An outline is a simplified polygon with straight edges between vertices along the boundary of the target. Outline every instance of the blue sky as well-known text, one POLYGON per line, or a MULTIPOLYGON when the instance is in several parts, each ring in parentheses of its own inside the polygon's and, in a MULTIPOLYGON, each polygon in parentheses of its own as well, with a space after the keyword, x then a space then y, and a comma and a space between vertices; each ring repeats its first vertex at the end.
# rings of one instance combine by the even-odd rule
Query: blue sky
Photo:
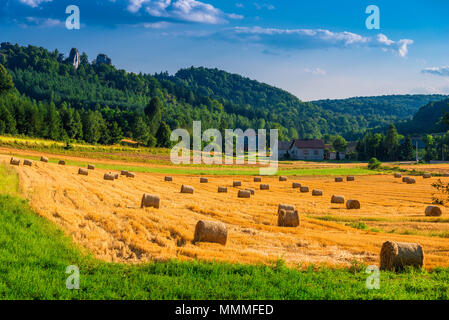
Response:
POLYGON ((416 1, 412 0, 379 1, 349 0, 342 1, 326 0, 305 1, 301 0, 206 0, 202 1, 186 0, 1 0, 0 5, 0 40, 25 45, 31 44, 68 53, 73 46, 87 53, 91 61, 99 52, 108 54, 116 66, 134 72, 153 73, 163 71, 174 73, 180 68, 192 66, 215 67, 246 76, 287 90, 304 100, 390 94, 421 93, 449 93, 449 24, 447 20, 449 1, 441 0, 416 1), (67 5, 78 5, 81 13, 81 30, 67 30, 65 26, 67 5), (369 4, 380 8, 380 30, 368 30, 364 24, 368 15, 364 11, 369 4))

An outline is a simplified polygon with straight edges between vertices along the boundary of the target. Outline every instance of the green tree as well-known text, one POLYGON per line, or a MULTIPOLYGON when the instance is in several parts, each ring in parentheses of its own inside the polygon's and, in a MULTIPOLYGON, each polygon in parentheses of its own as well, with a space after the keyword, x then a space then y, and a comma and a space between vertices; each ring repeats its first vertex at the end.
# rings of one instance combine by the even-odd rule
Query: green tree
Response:
POLYGON ((401 160, 410 161, 408 160, 413 160, 413 159, 415 155, 413 144, 411 139, 410 136, 407 136, 407 137, 400 147, 400 156, 401 160))
POLYGON ((83 137, 86 142, 91 143, 96 143, 100 140, 101 136, 102 130, 101 126, 103 121, 100 111, 95 111, 89 110, 83 114, 82 120, 83 132, 83 137))
POLYGON ((385 150, 385 152, 386 160, 393 161, 398 159, 399 140, 399 136, 397 132, 396 128, 393 124, 391 125, 390 125, 384 140, 383 146, 385 150))
POLYGON ((82 138, 82 124, 81 119, 79 114, 76 110, 72 108, 68 108, 64 102, 59 111, 61 116, 62 124, 63 128, 67 134, 69 139, 78 139, 82 138))
POLYGON ((48 138, 54 140, 59 140, 63 136, 63 132, 61 120, 59 113, 56 108, 55 103, 51 102, 48 108, 47 115, 45 122, 47 129, 46 134, 46 138, 48 138))
POLYGON ((137 117, 133 129, 133 138, 138 141, 142 143, 147 144, 149 139, 151 135, 149 128, 147 124, 143 119, 142 117, 137 117))
POLYGON ((14 118, 11 113, 5 105, 0 104, 0 134, 8 133, 12 134, 16 133, 16 122, 14 118))
POLYGON ((428 161, 437 159, 437 152, 435 147, 435 143, 434 139, 432 135, 426 135, 423 139, 426 145, 424 159, 427 163, 428 161))
POLYGON ((346 150, 347 144, 347 142, 342 136, 338 135, 333 138, 332 144, 334 148, 337 153, 336 158, 337 156, 337 160, 340 160, 340 153, 346 150))
POLYGON ((158 130, 161 123, 162 113, 162 104, 159 98, 157 97, 153 97, 148 105, 145 107, 144 112, 148 119, 149 128, 150 132, 153 136, 155 136, 158 130))
POLYGON ((12 79, 11 77, 5 68, 1 63, 0 65, 0 95, 9 91, 13 89, 14 88, 14 84, 12 79))
POLYGON ((156 134, 157 144, 158 147, 166 148, 170 148, 171 144, 170 138, 171 132, 170 128, 169 127, 165 122, 161 122, 161 124, 156 134))
POLYGON ((109 129, 110 141, 111 144, 115 144, 119 142, 123 139, 123 133, 117 122, 114 121, 109 129))

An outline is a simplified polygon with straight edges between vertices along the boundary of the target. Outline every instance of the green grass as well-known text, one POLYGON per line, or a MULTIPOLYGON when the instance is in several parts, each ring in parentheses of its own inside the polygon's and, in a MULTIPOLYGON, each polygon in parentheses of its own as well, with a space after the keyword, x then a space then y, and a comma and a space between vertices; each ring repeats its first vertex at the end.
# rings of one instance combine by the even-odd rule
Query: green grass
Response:
MULTIPOLYGON (((242 168, 242 166, 232 166, 223 168, 217 167, 211 168, 207 165, 183 166, 175 166, 167 168, 151 167, 127 165, 120 165, 95 162, 96 168, 119 171, 123 170, 127 170, 135 172, 150 173, 172 174, 195 175, 249 175, 247 176, 259 175, 259 168, 242 168)), ((373 174, 372 171, 362 168, 324 168, 322 169, 280 169, 277 173, 277 175, 295 176, 324 176, 353 175, 362 175, 373 174)), ((66 165, 86 167, 89 161, 82 161, 66 160, 66 165)), ((49 163, 58 163, 59 159, 55 157, 49 157, 49 163)), ((40 157, 34 156, 26 156, 27 159, 39 161, 40 157)), ((26 158, 22 155, 18 154, 10 154, 13 156, 19 158, 26 158)))
POLYGON ((0 282, 0 299, 449 299, 449 269, 437 269, 430 272, 409 270, 400 274, 382 272, 380 278, 380 290, 366 290, 365 283, 368 276, 363 265, 356 263, 350 268, 333 269, 311 265, 306 268, 286 268, 281 260, 273 262, 270 266, 256 265, 235 265, 226 263, 206 262, 180 262, 176 261, 156 262, 139 265, 130 265, 100 262, 78 247, 53 224, 35 214, 26 202, 17 196, 17 177, 12 170, 0 165, 0 282), (80 290, 67 290, 65 283, 68 276, 65 272, 68 265, 77 265, 80 271, 80 290))

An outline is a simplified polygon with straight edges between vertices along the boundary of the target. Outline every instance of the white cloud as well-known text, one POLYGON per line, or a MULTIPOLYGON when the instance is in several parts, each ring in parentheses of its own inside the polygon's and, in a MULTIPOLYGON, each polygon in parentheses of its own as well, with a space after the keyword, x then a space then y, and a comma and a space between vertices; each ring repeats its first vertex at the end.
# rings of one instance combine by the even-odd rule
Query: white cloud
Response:
POLYGON ((433 67, 425 68, 420 72, 424 73, 436 75, 445 77, 449 77, 449 66, 443 66, 441 67, 433 67))
POLYGON ((327 73, 326 71, 320 68, 316 68, 310 69, 311 68, 306 68, 305 67, 304 72, 313 74, 314 75, 326 75, 327 73))
POLYGON ((399 46, 398 52, 401 57, 405 57, 407 55, 408 51, 408 45, 409 45, 413 44, 413 40, 406 39, 402 39, 397 42, 397 43, 399 46))
POLYGON ((134 13, 138 12, 141 8, 144 3, 147 3, 151 1, 149 0, 129 0, 129 4, 127 9, 131 12, 134 13))
POLYGON ((257 10, 267 9, 268 10, 273 10, 275 9, 274 5, 266 3, 262 3, 262 4, 256 2, 255 4, 254 2, 254 6, 255 6, 257 10))
POLYGON ((380 48, 386 51, 392 51, 402 57, 406 57, 408 52, 408 46, 413 44, 413 40, 407 39, 402 39, 398 41, 390 40, 386 35, 378 34, 377 37, 369 37, 346 31, 340 32, 335 32, 323 29, 287 29, 265 28, 254 26, 256 27, 236 27, 224 30, 221 34, 223 38, 233 41, 242 41, 289 49, 316 49, 325 48, 376 47, 380 48))
POLYGON ((22 3, 25 4, 34 8, 38 7, 41 3, 46 2, 50 2, 53 0, 18 0, 22 3))
POLYGON ((226 18, 233 19, 242 19, 243 16, 235 14, 225 14, 219 9, 210 4, 194 0, 129 0, 128 11, 133 13, 137 13, 143 8, 150 16, 176 20, 209 24, 227 23, 226 18))
POLYGON ((171 23, 163 21, 159 22, 151 23, 145 23, 143 24, 144 28, 151 29, 163 29, 168 27, 172 25, 171 23))
POLYGON ((236 20, 240 20, 244 18, 244 16, 243 15, 233 14, 227 14, 227 17, 230 19, 236 20))
POLYGON ((25 22, 20 24, 23 27, 35 26, 38 27, 52 27, 63 26, 66 24, 62 21, 57 19, 46 18, 34 17, 25 17, 25 22))

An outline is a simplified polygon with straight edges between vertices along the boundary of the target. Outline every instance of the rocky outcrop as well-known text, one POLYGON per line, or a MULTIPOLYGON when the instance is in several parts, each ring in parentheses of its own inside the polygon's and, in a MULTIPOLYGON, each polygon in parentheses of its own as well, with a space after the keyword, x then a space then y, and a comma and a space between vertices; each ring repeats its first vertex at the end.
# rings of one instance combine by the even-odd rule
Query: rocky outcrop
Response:
POLYGON ((96 64, 103 64, 112 65, 112 61, 107 55, 103 54, 98 54, 98 55, 94 62, 96 64))
POLYGON ((72 48, 69 55, 69 61, 71 62, 75 69, 78 69, 80 62, 80 58, 78 50, 76 48, 72 48))

